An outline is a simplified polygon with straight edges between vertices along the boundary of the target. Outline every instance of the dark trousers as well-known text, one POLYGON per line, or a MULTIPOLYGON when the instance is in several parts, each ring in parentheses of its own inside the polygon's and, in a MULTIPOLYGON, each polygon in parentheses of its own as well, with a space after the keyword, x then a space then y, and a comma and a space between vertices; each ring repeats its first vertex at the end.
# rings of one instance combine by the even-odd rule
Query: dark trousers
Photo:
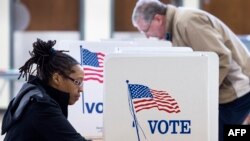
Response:
POLYGON ((223 136, 224 125, 226 124, 241 125, 249 114, 250 112, 250 91, 249 93, 229 103, 223 104, 219 104, 219 141, 224 141, 223 136))

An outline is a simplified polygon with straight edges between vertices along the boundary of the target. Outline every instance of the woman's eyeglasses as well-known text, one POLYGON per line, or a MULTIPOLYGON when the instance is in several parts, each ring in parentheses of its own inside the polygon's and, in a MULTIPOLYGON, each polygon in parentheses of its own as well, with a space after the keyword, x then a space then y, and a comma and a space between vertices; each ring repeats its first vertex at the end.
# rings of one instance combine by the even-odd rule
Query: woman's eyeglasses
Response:
POLYGON ((80 87, 84 86, 83 85, 83 81, 80 81, 72 78, 68 76, 65 77, 70 80, 76 85, 80 87))

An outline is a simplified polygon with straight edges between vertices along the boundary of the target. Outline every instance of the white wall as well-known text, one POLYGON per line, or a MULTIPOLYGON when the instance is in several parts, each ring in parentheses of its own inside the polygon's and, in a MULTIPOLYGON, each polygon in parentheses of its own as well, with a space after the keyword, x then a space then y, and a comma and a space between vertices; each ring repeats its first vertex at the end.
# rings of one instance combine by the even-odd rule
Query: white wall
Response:
POLYGON ((200 2, 199 1, 201 0, 183 0, 183 6, 187 7, 198 8, 200 7, 200 2))
POLYGON ((111 14, 112 8, 112 1, 114 0, 84 0, 84 12, 83 16, 84 20, 84 36, 85 40, 95 40, 106 39, 111 37, 112 16, 112 12, 111 14))

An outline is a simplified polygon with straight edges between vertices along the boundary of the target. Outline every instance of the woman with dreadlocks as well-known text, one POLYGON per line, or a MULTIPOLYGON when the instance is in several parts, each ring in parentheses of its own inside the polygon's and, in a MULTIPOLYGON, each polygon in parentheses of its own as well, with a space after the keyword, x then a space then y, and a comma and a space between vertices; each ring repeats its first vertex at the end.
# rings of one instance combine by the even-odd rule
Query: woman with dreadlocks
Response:
POLYGON ((80 141, 86 141, 72 126, 67 119, 68 109, 68 105, 73 105, 78 100, 83 89, 83 83, 84 73, 82 68, 77 61, 62 50, 58 50, 52 49, 56 42, 57 41, 51 41, 45 42, 37 38, 37 41, 33 43, 33 51, 30 53, 31 57, 20 69, 20 75, 18 79, 23 76, 28 83, 25 83, 17 95, 10 103, 4 116, 2 126, 2 135, 6 133, 4 141, 80 141), (31 69, 34 65, 35 70, 31 69))

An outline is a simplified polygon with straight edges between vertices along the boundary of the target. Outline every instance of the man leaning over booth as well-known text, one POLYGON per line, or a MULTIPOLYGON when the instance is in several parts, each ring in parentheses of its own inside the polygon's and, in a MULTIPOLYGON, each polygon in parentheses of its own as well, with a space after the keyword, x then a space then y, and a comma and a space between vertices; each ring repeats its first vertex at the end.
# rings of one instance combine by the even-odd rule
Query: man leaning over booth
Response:
POLYGON ((190 47, 195 51, 211 51, 216 53, 219 57, 219 141, 223 141, 223 127, 227 124, 242 124, 250 112, 250 55, 246 47, 230 29, 220 20, 214 16, 202 10, 180 7, 176 7, 172 5, 167 5, 157 0, 138 0, 133 11, 132 20, 133 25, 142 33, 146 35, 146 37, 155 37, 164 40, 166 39, 171 41, 174 46, 186 46, 190 47))

